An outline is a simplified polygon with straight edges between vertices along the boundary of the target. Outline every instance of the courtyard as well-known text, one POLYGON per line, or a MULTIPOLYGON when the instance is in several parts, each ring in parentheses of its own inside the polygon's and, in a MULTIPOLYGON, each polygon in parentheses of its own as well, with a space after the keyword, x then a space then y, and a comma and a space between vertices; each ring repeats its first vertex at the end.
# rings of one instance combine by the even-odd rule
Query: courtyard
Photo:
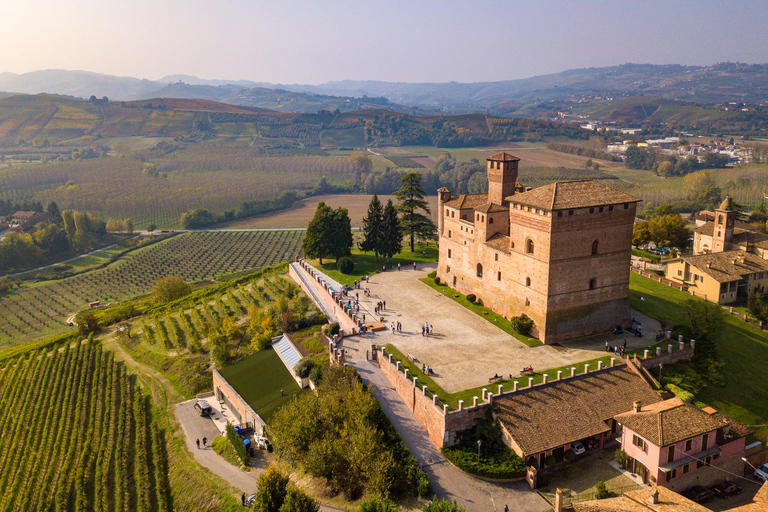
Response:
POLYGON ((367 322, 383 317, 388 330, 375 332, 345 340, 344 346, 352 351, 350 357, 358 357, 373 343, 380 346, 392 343, 403 354, 412 358, 418 365, 425 364, 433 370, 432 380, 444 390, 450 393, 489 384, 489 378, 498 375, 505 379, 521 377, 521 385, 527 385, 526 376, 521 374, 523 367, 532 366, 536 372, 570 365, 606 356, 605 347, 606 338, 612 346, 627 340, 627 350, 646 347, 655 343, 655 333, 660 327, 659 323, 633 310, 633 317, 643 324, 644 337, 616 336, 610 333, 587 337, 558 344, 529 347, 503 331, 481 316, 471 311, 419 281, 436 268, 436 263, 420 263, 416 270, 408 266, 371 275, 368 283, 363 283, 360 290, 354 290, 350 295, 359 297, 361 313, 365 313, 367 322), (421 329, 426 321, 433 327, 433 335, 423 337, 421 329), (386 309, 375 315, 374 309, 379 301, 386 301, 386 309), (391 333, 390 325, 399 321, 402 325, 402 332, 391 333), (367 286, 370 290, 370 297, 366 297, 362 289, 367 286))

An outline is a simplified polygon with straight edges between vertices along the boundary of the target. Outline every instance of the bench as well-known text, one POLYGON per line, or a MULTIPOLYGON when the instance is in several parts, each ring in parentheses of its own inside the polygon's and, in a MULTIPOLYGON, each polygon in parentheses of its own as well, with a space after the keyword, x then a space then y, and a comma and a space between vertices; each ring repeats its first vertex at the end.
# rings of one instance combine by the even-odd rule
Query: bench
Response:
POLYGON ((532 374, 534 373, 532 369, 529 370, 525 369, 520 371, 521 375, 526 374, 532 374))
POLYGON ((493 376, 495 377, 491 377, 488 379, 489 383, 500 382, 503 380, 503 376, 493 376))

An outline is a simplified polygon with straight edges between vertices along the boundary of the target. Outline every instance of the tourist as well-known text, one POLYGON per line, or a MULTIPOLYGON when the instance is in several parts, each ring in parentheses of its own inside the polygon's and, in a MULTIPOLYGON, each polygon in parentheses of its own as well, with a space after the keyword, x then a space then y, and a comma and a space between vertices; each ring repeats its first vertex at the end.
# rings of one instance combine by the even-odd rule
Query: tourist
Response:
POLYGON ((422 336, 426 335, 425 334, 425 327, 423 326, 422 325, 421 330, 422 336))
POLYGON ((386 310, 386 301, 382 301, 382 305, 384 310, 386 310))
POLYGON ((370 282, 369 281, 369 275, 366 275, 365 280, 366 278, 366 283, 370 282))
POLYGON ((417 265, 415 261, 413 264, 413 269, 416 270, 417 270, 417 265))
POLYGON ((244 507, 246 506, 246 502, 245 504, 246 498, 245 493, 243 493, 241 494, 241 498, 242 506, 244 507))
POLYGON ((395 333, 395 326, 394 321, 392 324, 391 322, 391 328, 393 336, 395 333))
POLYGON ((433 333, 433 326, 431 323, 429 326, 429 332, 431 336, 433 333))
POLYGON ((197 439, 196 440, 197 449, 201 448, 200 447, 200 440, 199 438, 197 439))
POLYGON ((207 443, 207 437, 203 437, 202 442, 203 440, 203 446, 205 450, 207 443))
POLYGON ((422 372, 426 374, 426 365, 424 364, 422 364, 422 372))
POLYGON ((402 270, 401 269, 401 264, 399 263, 398 262, 397 267, 398 271, 402 270))
POLYGON ((608 352, 609 350, 609 343, 607 339, 605 341, 605 351, 608 352))

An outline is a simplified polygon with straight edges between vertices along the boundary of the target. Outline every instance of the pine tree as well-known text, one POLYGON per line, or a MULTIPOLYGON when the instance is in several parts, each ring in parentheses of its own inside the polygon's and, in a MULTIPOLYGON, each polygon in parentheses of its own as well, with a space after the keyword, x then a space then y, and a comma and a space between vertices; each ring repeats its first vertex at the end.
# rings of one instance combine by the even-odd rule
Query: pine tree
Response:
POLYGON ((421 185, 421 174, 412 172, 404 175, 400 178, 401 187, 395 194, 399 202, 396 208, 401 213, 400 224, 404 231, 409 234, 411 252, 415 252, 415 244, 414 242, 416 235, 429 238, 434 236, 434 232, 436 228, 430 218, 418 212, 420 210, 430 213, 428 203, 424 198, 426 194, 421 185))
POLYGON ((332 233, 333 217, 333 210, 322 201, 318 205, 313 218, 308 225, 307 231, 301 248, 308 258, 319 258, 319 264, 322 265, 322 258, 330 256, 334 254, 333 247, 332 233))
POLYGON ((381 254, 388 259, 395 255, 400 253, 401 249, 402 231, 396 208, 390 199, 384 209, 382 219, 382 233, 380 250, 381 254))
POLYGON ((375 255, 375 261, 378 262, 378 254, 382 252, 383 240, 383 206, 375 193, 368 207, 367 215, 363 220, 364 239, 361 245, 361 249, 366 252, 373 251, 375 255))
POLYGON ((353 244, 353 240, 351 228, 351 220, 346 208, 340 207, 333 211, 331 240, 333 245, 333 254, 336 259, 337 264, 340 257, 351 255, 351 248, 353 244))

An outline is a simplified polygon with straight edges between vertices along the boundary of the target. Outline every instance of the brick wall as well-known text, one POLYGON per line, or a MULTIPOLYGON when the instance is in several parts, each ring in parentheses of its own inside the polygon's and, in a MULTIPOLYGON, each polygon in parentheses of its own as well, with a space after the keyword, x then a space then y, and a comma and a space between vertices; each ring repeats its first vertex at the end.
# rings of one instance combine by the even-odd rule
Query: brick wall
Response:
POLYGON ((230 408, 231 411, 239 418, 241 427, 252 427, 256 432, 263 433, 263 428, 266 424, 262 418, 258 415, 218 372, 216 369, 212 371, 214 394, 213 400, 224 400, 230 408))
POLYGON ((695 341, 683 342, 670 340, 667 346, 662 347, 661 353, 657 355, 656 351, 647 350, 647 355, 637 356, 637 358, 644 368, 656 368, 663 364, 664 365, 674 364, 681 361, 689 361, 693 358, 695 347, 695 341))
POLYGON ((319 280, 319 277, 315 277, 311 272, 315 269, 301 260, 301 266, 297 269, 295 265, 289 265, 289 275, 302 289, 311 298, 318 296, 322 299, 327 309, 333 313, 333 315, 347 335, 357 331, 357 323, 348 315, 343 311, 341 306, 332 298, 330 294, 319 280), (315 296, 307 289, 305 281, 298 276, 296 272, 303 272, 309 285, 313 287, 316 292, 315 296))

